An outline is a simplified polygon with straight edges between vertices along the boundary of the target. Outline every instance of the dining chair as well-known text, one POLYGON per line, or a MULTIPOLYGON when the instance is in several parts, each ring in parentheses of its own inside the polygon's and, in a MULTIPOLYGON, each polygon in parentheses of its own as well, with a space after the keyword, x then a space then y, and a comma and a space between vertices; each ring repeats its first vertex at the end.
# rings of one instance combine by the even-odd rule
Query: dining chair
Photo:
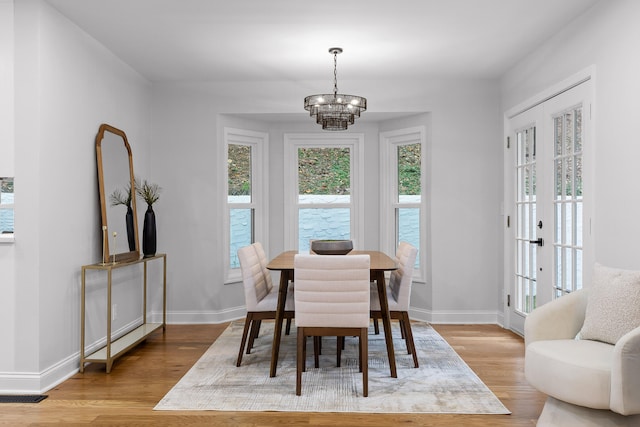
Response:
POLYGON ((302 372, 306 370, 306 337, 334 336, 340 337, 349 336, 359 336, 359 363, 363 378, 363 396, 368 397, 368 328, 370 320, 370 294, 369 290, 370 262, 370 255, 319 255, 299 254, 294 257, 294 274, 296 282, 295 299, 295 314, 297 330, 297 360, 296 395, 301 395, 302 381, 302 372))
MULTIPOLYGON (((263 246, 260 242, 256 242, 251 245, 253 245, 260 261, 261 268, 265 277, 267 285, 267 289, 271 292, 273 288, 273 283, 271 273, 267 268, 268 260, 265 253, 263 246)), ((250 334, 249 343, 249 349, 253 348, 253 342, 258 336, 261 323, 260 321, 256 321, 257 326, 255 329, 255 333, 250 334)), ((290 332, 292 318, 288 317, 286 320, 286 325, 285 334, 289 336, 290 332)), ((293 282, 291 282, 289 286, 293 290, 293 282)))
MULTIPOLYGON (((410 319, 408 313, 410 301, 413 271, 418 250, 410 244, 405 242, 400 242, 396 255, 396 259, 398 266, 397 270, 391 271, 389 283, 386 290, 389 310, 391 319, 399 320, 400 328, 402 336, 406 343, 408 353, 412 354, 415 368, 419 367, 418 359, 412 332, 410 319)), ((382 316, 377 288, 372 286, 371 293, 371 316, 374 320, 374 326, 382 316)))
MULTIPOLYGON (((278 289, 268 285, 270 281, 265 274, 262 267, 259 253, 262 248, 254 244, 238 249, 238 253, 244 289, 247 313, 238 356, 236 366, 240 367, 250 328, 252 338, 246 348, 247 355, 249 354, 259 330, 260 322, 266 319, 275 319, 278 296, 278 289)), ((288 320, 294 316, 294 301, 293 292, 290 288, 287 295, 284 316, 288 320)))

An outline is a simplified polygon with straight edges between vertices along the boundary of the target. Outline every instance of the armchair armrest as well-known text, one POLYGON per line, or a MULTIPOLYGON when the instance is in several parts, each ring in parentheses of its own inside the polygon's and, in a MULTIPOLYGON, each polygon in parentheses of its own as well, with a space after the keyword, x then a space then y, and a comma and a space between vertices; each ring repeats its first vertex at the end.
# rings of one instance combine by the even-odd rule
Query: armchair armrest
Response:
POLYGON ((584 322, 587 299, 587 291, 582 289, 554 300, 537 308, 530 313, 525 320, 524 330, 525 334, 525 348, 532 342, 543 340, 566 339, 573 339, 580 330, 584 322))
POLYGON ((611 401, 610 405, 612 410, 623 415, 640 414, 640 327, 638 327, 621 337, 615 345, 614 349, 611 373, 611 401))

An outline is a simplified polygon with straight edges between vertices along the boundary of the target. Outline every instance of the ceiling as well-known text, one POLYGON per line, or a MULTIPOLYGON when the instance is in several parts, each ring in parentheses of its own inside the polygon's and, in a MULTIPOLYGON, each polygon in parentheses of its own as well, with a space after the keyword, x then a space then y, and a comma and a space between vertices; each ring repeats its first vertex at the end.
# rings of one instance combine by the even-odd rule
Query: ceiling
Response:
POLYGON ((334 0, 315 1, 293 0, 45 0, 151 81, 234 81, 239 82, 268 81, 333 80, 333 59, 327 50, 334 46, 343 47, 344 53, 338 56, 338 79, 423 79, 430 76, 443 76, 467 78, 498 78, 527 54, 597 2, 593 0, 334 0))

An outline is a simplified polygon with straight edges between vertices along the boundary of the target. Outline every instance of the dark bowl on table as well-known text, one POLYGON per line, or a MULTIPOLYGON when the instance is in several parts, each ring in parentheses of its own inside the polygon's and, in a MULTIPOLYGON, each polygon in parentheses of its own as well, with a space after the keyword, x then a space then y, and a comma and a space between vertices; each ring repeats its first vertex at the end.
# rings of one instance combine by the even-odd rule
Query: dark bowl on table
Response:
POLYGON ((315 240, 311 242, 311 251, 319 255, 343 255, 347 254, 353 250, 353 242, 350 240, 315 240))

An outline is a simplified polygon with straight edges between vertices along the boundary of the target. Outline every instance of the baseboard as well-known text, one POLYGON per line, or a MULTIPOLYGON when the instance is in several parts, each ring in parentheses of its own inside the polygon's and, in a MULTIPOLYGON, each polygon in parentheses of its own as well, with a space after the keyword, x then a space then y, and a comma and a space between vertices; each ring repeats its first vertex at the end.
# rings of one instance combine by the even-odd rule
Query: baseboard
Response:
POLYGON ((503 325, 503 314, 497 311, 479 310, 450 310, 436 311, 411 308, 409 310, 411 319, 437 324, 494 324, 503 325))
MULTIPOLYGON (((216 324, 223 323, 243 318, 246 316, 246 306, 241 306, 219 311, 167 311, 167 324, 216 324)), ((153 317, 160 320, 154 320, 157 321, 161 321, 161 313, 154 313, 153 317)))
POLYGON ((40 394, 41 392, 40 388, 41 378, 40 373, 16 372, 0 372, 0 393, 5 394, 40 394))

